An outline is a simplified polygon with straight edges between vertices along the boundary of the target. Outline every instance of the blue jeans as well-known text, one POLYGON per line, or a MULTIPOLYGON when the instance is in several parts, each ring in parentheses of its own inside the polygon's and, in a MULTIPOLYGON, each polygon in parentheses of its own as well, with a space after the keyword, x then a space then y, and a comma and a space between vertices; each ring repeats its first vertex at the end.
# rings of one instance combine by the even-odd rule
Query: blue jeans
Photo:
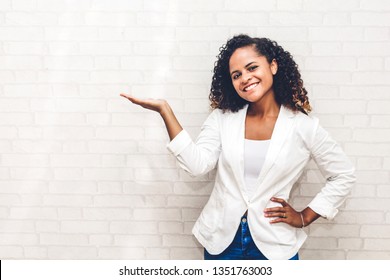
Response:
MULTIPOLYGON (((267 260, 267 259, 256 246, 252 238, 249 228, 246 214, 241 218, 241 222, 233 241, 221 254, 215 255, 210 255, 205 248, 204 252, 204 259, 207 260, 267 260)), ((294 256, 289 260, 299 260, 298 253, 294 256)))

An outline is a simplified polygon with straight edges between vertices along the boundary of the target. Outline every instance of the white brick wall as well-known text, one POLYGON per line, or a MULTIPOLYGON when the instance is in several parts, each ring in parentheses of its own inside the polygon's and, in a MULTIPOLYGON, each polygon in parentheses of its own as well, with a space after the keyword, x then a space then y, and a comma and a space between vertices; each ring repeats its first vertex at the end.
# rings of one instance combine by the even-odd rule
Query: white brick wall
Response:
MULTIPOLYGON (((220 46, 234 34, 242 33, 273 38, 291 52, 299 63, 314 109, 322 124, 343 147, 356 166, 358 182, 334 222, 321 219, 307 229, 309 238, 300 253, 302 259, 390 259, 390 3, 385 0, 272 0, 214 1, 166 0, 1 0, 0 6, 0 259, 202 259, 202 248, 191 234, 191 229, 212 189, 213 173, 194 179, 181 170, 165 148, 168 139, 159 115, 134 106, 118 96, 120 92, 129 92, 136 95, 168 99, 185 127, 195 138, 208 113, 208 91, 214 61, 220 46)), ((324 182, 314 163, 310 164, 293 193, 292 202, 297 208, 304 207, 324 182)))

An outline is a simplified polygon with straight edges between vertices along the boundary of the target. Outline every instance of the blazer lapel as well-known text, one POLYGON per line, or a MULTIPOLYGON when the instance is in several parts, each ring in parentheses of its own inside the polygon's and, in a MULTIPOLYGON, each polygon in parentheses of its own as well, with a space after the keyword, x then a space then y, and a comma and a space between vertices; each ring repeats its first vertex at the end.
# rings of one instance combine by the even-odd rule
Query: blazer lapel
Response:
MULTIPOLYGON (((271 137, 271 140, 266 157, 263 167, 259 175, 258 181, 258 185, 260 185, 274 164, 277 158, 287 139, 287 137, 290 133, 290 131, 293 127, 295 113, 281 105, 280 111, 271 137)), ((260 192, 258 191, 255 193, 257 194, 260 192)))

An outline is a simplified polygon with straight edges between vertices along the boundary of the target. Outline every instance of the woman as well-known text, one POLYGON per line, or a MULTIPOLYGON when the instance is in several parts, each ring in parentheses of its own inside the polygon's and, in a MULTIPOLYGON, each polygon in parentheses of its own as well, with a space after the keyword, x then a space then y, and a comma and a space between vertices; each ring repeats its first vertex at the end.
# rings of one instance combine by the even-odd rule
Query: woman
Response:
POLYGON ((222 47, 215 66, 210 95, 211 106, 214 110, 205 122, 195 144, 187 132, 181 127, 167 101, 150 99, 144 100, 121 94, 132 102, 146 108, 159 112, 164 120, 170 139, 168 148, 176 157, 181 167, 194 176, 205 174, 216 167, 217 171, 214 188, 209 199, 193 229, 193 233, 201 244, 205 247, 205 259, 298 259, 298 251, 307 236, 302 229, 321 217, 332 219, 336 215, 338 207, 343 203, 355 180, 353 166, 337 144, 319 124, 317 119, 308 115, 311 109, 305 88, 296 64, 291 55, 275 42, 265 38, 252 38, 246 35, 239 35, 232 38, 222 47), (326 179, 326 184, 305 209, 297 211, 287 202, 293 185, 301 175, 310 158, 314 159, 326 179))

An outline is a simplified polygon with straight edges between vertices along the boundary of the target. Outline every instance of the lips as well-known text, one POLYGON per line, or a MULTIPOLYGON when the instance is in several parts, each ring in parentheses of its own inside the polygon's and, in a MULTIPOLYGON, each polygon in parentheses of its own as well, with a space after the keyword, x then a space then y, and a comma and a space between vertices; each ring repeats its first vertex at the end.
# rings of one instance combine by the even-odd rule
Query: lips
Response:
POLYGON ((251 84, 247 86, 242 90, 246 92, 251 90, 255 88, 259 83, 258 82, 256 83, 251 84))

